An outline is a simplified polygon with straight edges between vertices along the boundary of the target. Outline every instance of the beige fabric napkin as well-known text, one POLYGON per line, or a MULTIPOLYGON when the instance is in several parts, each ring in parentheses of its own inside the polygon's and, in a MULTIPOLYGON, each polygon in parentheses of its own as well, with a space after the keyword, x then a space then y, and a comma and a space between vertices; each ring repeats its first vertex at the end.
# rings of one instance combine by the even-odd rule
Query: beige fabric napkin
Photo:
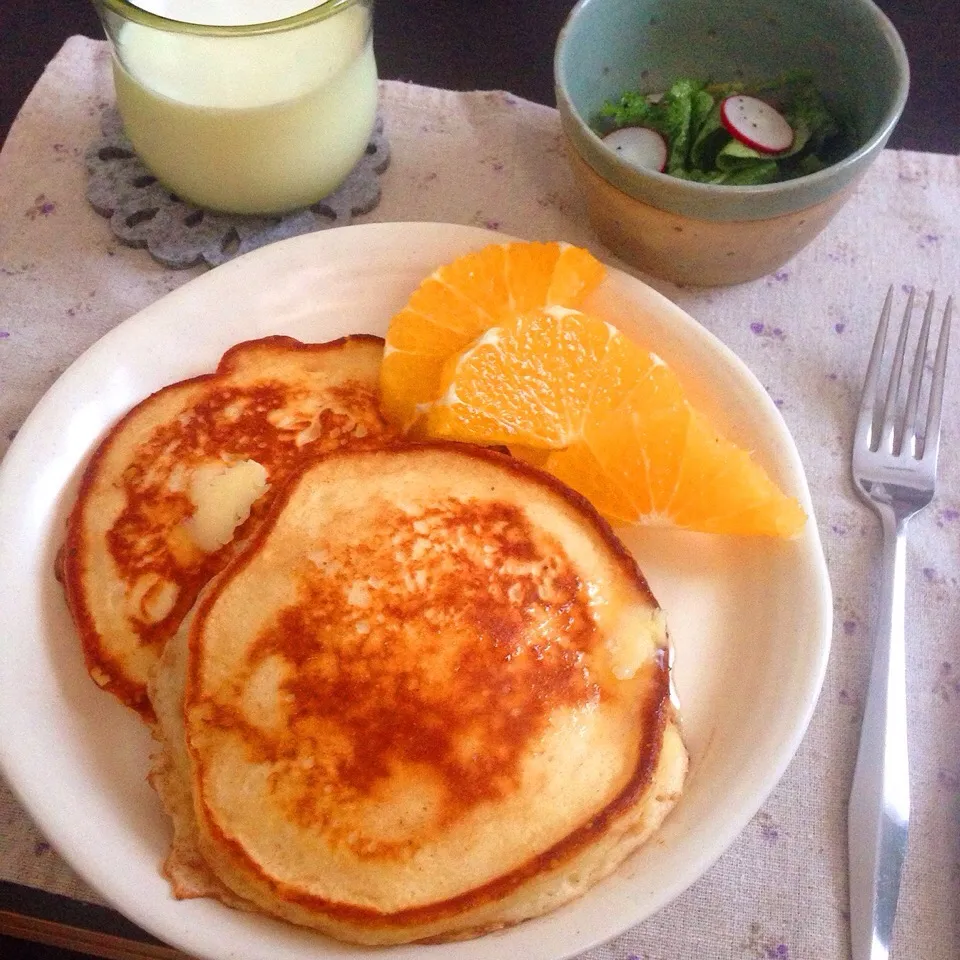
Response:
MULTIPOLYGON (((847 463, 852 416, 883 293, 891 282, 960 293, 960 158, 887 151, 869 173, 851 202, 814 244, 773 275, 735 288, 694 290, 647 279, 725 341, 753 369, 774 396, 797 442, 808 473, 835 592, 835 635, 830 667, 816 714, 797 756, 759 814, 707 875, 658 915, 610 943, 583 955, 591 960, 692 960, 696 958, 830 960, 848 957, 845 817, 868 669, 877 525, 850 488, 847 463)), ((21 112, 0 158, 0 455, 39 397, 78 354, 113 326, 199 272, 166 270, 142 251, 121 247, 85 200, 84 148, 98 135, 100 113, 113 99, 105 44, 73 37, 51 63, 21 112)), ((908 660, 914 812, 896 935, 895 957, 953 960, 960 952, 960 367, 954 343, 937 502, 912 527, 909 558, 908 660)), ((615 262, 591 237, 581 202, 561 154, 557 113, 502 92, 455 93, 386 81, 381 86, 382 107, 393 156, 380 206, 363 220, 445 221, 486 226, 529 239, 566 239, 615 262)), ((99 901, 43 841, 8 789, 0 783, 0 878, 87 900, 99 901)))

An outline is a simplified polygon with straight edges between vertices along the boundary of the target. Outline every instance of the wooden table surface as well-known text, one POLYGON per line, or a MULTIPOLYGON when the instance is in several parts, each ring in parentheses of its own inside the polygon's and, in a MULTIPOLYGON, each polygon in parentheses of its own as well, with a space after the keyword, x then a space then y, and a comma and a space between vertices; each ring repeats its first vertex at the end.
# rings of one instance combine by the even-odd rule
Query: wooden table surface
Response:
MULTIPOLYGON (((536 102, 553 105, 552 45, 574 0, 376 0, 375 47, 381 77, 455 89, 505 89, 536 102)), ((912 80, 909 102, 889 145, 894 148, 960 154, 960 2, 956 0, 877 0, 904 39, 911 62, 912 80)), ((179 956, 144 935, 115 914, 9 884, 0 884, 0 959, 5 960, 79 960, 80 955, 63 948, 68 945, 91 955, 112 958, 172 958, 179 956)), ((5 137, 20 107, 45 66, 69 35, 104 36, 89 0, 0 0, 0 143, 5 137)))

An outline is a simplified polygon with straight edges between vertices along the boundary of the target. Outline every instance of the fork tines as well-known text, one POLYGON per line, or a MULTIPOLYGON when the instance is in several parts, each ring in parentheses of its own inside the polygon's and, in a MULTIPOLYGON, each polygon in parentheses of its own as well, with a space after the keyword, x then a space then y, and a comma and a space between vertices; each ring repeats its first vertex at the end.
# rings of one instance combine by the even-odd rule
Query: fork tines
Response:
POLYGON ((915 295, 914 288, 910 290, 894 353, 884 405, 878 422, 878 386, 894 292, 891 285, 885 300, 866 374, 857 427, 857 439, 871 450, 898 456, 904 454, 922 460, 928 451, 935 455, 940 429, 942 401, 953 301, 952 295, 948 299, 940 322, 925 421, 921 432, 918 418, 931 324, 934 312, 935 296, 933 290, 929 294, 916 346, 906 401, 901 409, 901 380, 915 295))

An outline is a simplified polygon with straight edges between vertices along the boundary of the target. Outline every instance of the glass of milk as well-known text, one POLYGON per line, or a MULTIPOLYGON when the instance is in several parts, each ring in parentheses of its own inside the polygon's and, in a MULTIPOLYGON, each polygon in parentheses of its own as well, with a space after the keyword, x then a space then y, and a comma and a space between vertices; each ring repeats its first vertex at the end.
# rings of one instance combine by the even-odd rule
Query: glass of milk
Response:
POLYGON ((377 75, 372 43, 372 0, 146 0, 93 0, 112 46, 117 103, 126 132, 141 159, 161 183, 183 199, 208 209, 245 214, 274 214, 305 207, 323 198, 340 185, 364 152, 374 126, 377 104, 377 75))

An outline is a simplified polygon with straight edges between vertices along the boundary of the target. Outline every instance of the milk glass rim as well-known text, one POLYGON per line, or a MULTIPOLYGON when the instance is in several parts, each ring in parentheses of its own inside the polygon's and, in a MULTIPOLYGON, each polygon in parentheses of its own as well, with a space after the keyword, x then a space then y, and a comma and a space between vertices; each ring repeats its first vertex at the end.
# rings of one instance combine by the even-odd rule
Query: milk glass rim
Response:
POLYGON ((208 36, 243 37, 286 31, 326 19, 347 8, 363 2, 365 0, 323 0, 305 11, 282 19, 250 24, 224 25, 199 24, 165 17, 145 10, 126 0, 92 0, 95 6, 141 25, 165 31, 208 36))

